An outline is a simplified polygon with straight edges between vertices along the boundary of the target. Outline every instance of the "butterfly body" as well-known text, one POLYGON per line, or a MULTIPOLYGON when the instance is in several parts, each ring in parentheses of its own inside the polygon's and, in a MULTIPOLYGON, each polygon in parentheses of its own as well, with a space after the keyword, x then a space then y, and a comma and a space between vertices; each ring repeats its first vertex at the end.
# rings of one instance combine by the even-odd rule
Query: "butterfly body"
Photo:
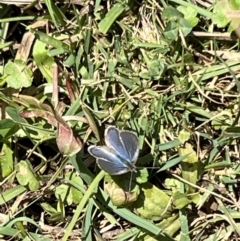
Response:
POLYGON ((128 131, 121 131, 117 129, 117 128, 113 126, 108 126, 105 131, 105 140, 106 146, 91 146, 88 148, 88 152, 97 159, 97 163, 100 168, 111 175, 120 175, 129 172, 136 172, 135 164, 137 160, 139 153, 139 147, 138 138, 134 132, 128 131))

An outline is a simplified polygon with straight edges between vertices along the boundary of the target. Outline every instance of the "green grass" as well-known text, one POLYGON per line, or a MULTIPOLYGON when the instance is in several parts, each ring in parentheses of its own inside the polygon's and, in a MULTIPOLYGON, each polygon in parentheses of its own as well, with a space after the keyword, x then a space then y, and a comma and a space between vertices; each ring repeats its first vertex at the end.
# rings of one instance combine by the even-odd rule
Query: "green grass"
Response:
POLYGON ((238 42, 232 35, 238 36, 238 19, 234 14, 240 7, 235 1, 221 0, 215 5, 176 0, 164 1, 115 1, 75 2, 69 3, 46 0, 37 7, 34 3, 24 7, 0 4, 0 34, 1 38, 0 87, 1 116, 0 123, 0 239, 29 240, 159 240, 163 241, 177 240, 181 241, 198 240, 236 240, 240 237, 239 186, 239 100, 240 96, 238 42), (138 172, 111 177, 99 169, 94 158, 88 154, 87 149, 89 145, 104 145, 104 131, 108 125, 115 125, 118 129, 131 130, 137 134, 141 151, 137 162, 138 172))

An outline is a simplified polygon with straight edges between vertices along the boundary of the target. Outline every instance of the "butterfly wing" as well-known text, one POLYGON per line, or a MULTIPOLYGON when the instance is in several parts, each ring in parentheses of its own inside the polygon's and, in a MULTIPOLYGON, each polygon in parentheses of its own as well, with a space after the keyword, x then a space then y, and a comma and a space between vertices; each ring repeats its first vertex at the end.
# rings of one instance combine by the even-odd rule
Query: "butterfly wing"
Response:
POLYGON ((120 156, 126 161, 130 162, 131 161, 130 156, 129 156, 124 144, 120 136, 120 132, 119 131, 116 127, 112 126, 108 126, 105 131, 105 142, 108 147, 112 149, 120 156))
POLYGON ((120 139, 121 139, 130 161, 131 161, 132 165, 133 164, 136 162, 139 155, 139 141, 137 135, 135 133, 128 131, 121 131, 120 134, 120 139))
POLYGON ((100 168, 111 175, 120 175, 128 172, 131 171, 128 166, 124 164, 124 163, 118 155, 110 148, 106 146, 91 146, 88 148, 88 152, 97 159, 97 163, 100 168))

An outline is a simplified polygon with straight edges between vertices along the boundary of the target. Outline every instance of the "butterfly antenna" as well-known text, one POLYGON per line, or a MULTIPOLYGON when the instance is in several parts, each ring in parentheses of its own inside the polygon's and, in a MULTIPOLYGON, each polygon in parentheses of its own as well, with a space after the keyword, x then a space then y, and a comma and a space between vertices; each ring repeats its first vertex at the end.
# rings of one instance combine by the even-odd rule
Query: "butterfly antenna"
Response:
POLYGON ((145 168, 148 169, 160 169, 160 167, 137 167, 137 169, 145 168))

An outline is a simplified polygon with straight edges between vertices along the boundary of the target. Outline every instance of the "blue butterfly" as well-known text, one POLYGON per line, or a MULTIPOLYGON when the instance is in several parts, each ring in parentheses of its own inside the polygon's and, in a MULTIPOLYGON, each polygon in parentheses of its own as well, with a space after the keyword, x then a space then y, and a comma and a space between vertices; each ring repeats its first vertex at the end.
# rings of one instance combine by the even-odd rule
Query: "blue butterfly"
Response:
POLYGON ((91 146, 88 148, 88 152, 97 159, 97 163, 100 168, 106 172, 111 175, 120 175, 129 172, 136 172, 136 168, 135 164, 138 158, 139 154, 139 142, 138 138, 136 134, 130 131, 119 130, 113 126, 108 126, 105 131, 105 140, 106 146, 91 146))

